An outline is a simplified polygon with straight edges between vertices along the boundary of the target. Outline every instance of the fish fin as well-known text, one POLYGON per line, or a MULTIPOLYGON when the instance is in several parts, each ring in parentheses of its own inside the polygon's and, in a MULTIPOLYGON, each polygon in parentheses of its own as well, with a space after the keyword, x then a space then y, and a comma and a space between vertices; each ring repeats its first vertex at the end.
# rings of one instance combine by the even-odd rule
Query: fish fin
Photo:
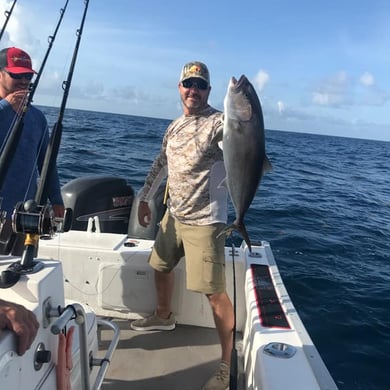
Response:
POLYGON ((223 235, 230 236, 232 232, 234 229, 233 225, 230 225, 226 227, 215 237, 217 238, 221 237, 223 235))
POLYGON ((223 138, 223 126, 220 126, 216 132, 214 136, 210 142, 210 144, 214 145, 215 144, 219 144, 219 142, 221 142, 223 138))
POLYGON ((250 252, 252 252, 251 247, 251 243, 246 228, 244 224, 238 224, 234 221, 233 223, 222 230, 217 236, 217 238, 224 234, 227 236, 231 235, 233 230, 235 230, 239 232, 248 246, 250 252))
POLYGON ((266 155, 265 155, 263 163, 263 174, 269 172, 271 172, 273 169, 272 165, 270 161, 266 155))
POLYGON ((226 176, 219 184, 217 187, 218 188, 226 188, 227 190, 228 186, 227 188, 227 183, 226 176))

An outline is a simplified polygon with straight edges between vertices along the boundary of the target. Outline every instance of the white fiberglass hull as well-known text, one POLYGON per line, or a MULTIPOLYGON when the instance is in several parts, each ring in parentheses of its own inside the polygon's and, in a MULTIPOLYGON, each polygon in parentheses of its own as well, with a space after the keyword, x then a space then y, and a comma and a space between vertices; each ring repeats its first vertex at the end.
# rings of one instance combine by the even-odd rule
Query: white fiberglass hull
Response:
MULTIPOLYGON (((105 326, 109 323, 99 321, 90 307, 81 305, 77 302, 67 300, 64 296, 62 267, 60 262, 53 260, 43 260, 39 259, 37 263, 44 266, 36 272, 22 275, 19 280, 14 286, 0 290, 2 299, 22 305, 34 312, 40 324, 37 335, 30 349, 22 356, 18 356, 16 352, 16 339, 14 334, 8 330, 0 331, 0 388, 18 390, 31 389, 52 390, 57 388, 58 342, 59 338, 58 333, 63 332, 73 326, 75 329, 72 340, 72 349, 71 354, 73 367, 70 373, 70 381, 71 389, 90 390, 100 382, 100 376, 104 374, 107 369, 94 366, 89 367, 89 359, 98 355, 98 325, 105 326), (60 313, 67 307, 71 307, 72 313, 77 312, 76 320, 73 313, 70 320, 65 322, 66 328, 56 326, 60 313)), ((0 273, 8 268, 11 264, 20 259, 9 256, 0 256, 0 273)))
MULTIPOLYGON (((337 388, 299 317, 284 286, 268 242, 263 242, 259 245, 254 245, 251 254, 245 245, 235 249, 234 259, 236 296, 236 313, 237 331, 243 333, 242 343, 239 347, 241 367, 246 389, 333 389, 337 388)), ((44 258, 60 258, 64 269, 65 294, 67 298, 76 300, 89 305, 98 315, 126 319, 138 318, 153 311, 156 303, 153 271, 147 262, 153 243, 151 240, 134 239, 122 234, 101 233, 97 231, 72 231, 57 236, 50 240, 41 242, 40 253, 44 258)), ((207 299, 201 294, 188 291, 185 286, 185 268, 183 260, 175 271, 175 288, 173 304, 173 311, 179 324, 192 325, 200 327, 215 327, 207 299)), ((233 266, 232 247, 225 249, 226 261, 226 274, 229 294, 233 301, 233 266)))

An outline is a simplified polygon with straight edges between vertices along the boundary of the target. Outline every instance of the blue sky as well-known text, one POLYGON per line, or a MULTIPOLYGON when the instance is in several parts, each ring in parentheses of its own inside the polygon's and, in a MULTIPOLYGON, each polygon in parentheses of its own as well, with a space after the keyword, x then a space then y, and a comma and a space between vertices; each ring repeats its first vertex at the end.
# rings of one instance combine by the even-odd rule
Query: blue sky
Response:
MULTIPOLYGON (((210 103, 221 110, 229 79, 244 74, 253 82, 262 103, 266 128, 372 139, 390 140, 390 4, 389 0, 360 1, 333 0, 321 1, 260 0, 222 1, 200 0, 191 3, 182 1, 90 0, 89 8, 68 103, 68 107, 172 119, 182 114, 177 87, 178 78, 183 63, 193 60, 201 60, 209 66, 212 88, 210 103)), ((29 52, 37 69, 48 47, 47 38, 53 32, 65 0, 19 0, 0 46, 16 45, 29 52)), ((67 74, 84 5, 84 0, 70 0, 66 13, 34 100, 36 104, 59 106, 62 98, 61 85, 67 74)), ((0 0, 0 12, 9 8, 11 0, 0 0)))

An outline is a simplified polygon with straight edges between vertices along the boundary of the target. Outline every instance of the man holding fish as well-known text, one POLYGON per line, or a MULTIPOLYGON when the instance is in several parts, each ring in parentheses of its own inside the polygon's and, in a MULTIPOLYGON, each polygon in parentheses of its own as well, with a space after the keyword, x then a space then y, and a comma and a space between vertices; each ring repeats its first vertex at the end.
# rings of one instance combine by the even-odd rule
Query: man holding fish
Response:
MULTIPOLYGON (((213 390, 226 389, 229 384, 230 362, 233 340, 234 314, 232 304, 226 290, 224 246, 227 217, 227 189, 223 182, 225 181, 230 191, 234 179, 225 172, 224 153, 217 144, 225 132, 223 114, 208 104, 208 98, 211 90, 209 72, 206 65, 195 60, 183 66, 178 86, 183 108, 183 114, 169 125, 164 136, 160 153, 155 159, 140 194, 141 198, 138 211, 139 223, 145 227, 150 223, 152 213, 147 202, 153 197, 164 178, 168 176, 169 194, 166 212, 161 222, 149 262, 155 271, 155 281, 157 293, 157 306, 155 312, 149 317, 131 322, 131 328, 135 330, 171 330, 175 328, 175 320, 171 308, 171 302, 174 280, 173 269, 184 255, 186 259, 187 288, 205 294, 209 301, 221 344, 221 361, 218 369, 205 385, 202 390, 213 390)), ((239 211, 234 228, 243 226, 243 216, 249 204, 237 208, 232 197, 235 208, 239 211)))

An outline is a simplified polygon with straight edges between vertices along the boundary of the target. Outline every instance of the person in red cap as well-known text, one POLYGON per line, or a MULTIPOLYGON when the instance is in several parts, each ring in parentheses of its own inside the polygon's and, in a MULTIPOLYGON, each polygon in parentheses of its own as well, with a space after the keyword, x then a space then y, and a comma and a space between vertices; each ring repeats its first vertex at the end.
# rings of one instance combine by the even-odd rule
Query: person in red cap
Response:
MULTIPOLYGON (((49 137, 47 121, 43 113, 31 104, 23 116, 23 129, 17 147, 7 170, 0 193, 0 209, 6 212, 6 220, 0 232, 0 253, 5 254, 21 255, 24 247, 24 234, 14 234, 12 230, 11 216, 17 202, 35 198, 38 178, 42 168, 49 137)), ((33 70, 30 56, 24 51, 14 46, 0 50, 0 142, 2 151, 15 121, 25 105, 31 81, 36 72, 33 70)), ((64 207, 61 194, 58 174, 56 168, 51 179, 51 187, 49 193, 49 199, 53 207, 55 216, 62 217, 64 213, 64 207)))
POLYGON ((155 159, 141 191, 138 212, 139 223, 145 227, 151 222, 151 210, 147 201, 152 199, 162 180, 168 176, 169 194, 166 212, 162 220, 149 261, 155 272, 155 282, 157 294, 157 306, 155 312, 148 317, 133 321, 130 325, 132 329, 140 331, 159 330, 174 330, 176 321, 171 306, 174 282, 173 269, 185 254, 186 270, 186 285, 188 289, 205 294, 210 304, 221 345, 221 360, 216 371, 203 387, 203 390, 224 390, 229 386, 230 360, 233 344, 234 313, 232 304, 226 290, 225 265, 225 234, 220 234, 226 226, 227 218, 227 189, 220 184, 226 176, 223 159, 223 152, 216 142, 212 142, 221 131, 223 127, 222 113, 208 104, 208 98, 211 90, 209 72, 205 64, 198 61, 191 61, 183 66, 180 76, 178 86, 183 108, 183 114, 169 125, 164 136, 160 153, 155 159))

